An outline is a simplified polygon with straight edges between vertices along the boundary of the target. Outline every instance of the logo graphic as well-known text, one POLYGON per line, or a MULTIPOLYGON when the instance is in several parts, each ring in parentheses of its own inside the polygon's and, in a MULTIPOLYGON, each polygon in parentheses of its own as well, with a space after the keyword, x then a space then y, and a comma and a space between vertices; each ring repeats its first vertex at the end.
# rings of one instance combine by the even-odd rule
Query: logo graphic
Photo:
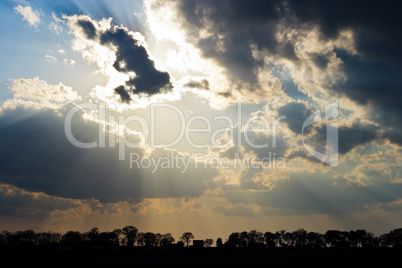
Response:
MULTIPOLYGON (((304 137, 304 129, 308 126, 312 124, 321 120, 321 111, 319 110, 314 113, 303 123, 302 132, 302 139, 304 147, 306 148, 308 152, 321 161, 331 166, 336 167, 338 164, 338 123, 327 124, 327 131, 326 150, 325 154, 316 151, 305 144, 304 137)), ((339 105, 338 101, 335 101, 325 106, 325 110, 326 118, 330 119, 338 117, 338 113, 339 105)))

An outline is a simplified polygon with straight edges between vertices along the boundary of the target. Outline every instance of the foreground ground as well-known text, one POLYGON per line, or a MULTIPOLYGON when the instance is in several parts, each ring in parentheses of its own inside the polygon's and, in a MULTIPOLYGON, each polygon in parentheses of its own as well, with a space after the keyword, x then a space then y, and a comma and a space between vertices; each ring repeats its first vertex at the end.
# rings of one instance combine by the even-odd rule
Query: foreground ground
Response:
POLYGON ((381 267, 400 266, 402 263, 402 249, 378 249, 368 250, 358 249, 332 250, 320 249, 316 250, 306 249, 285 249, 263 250, 219 250, 215 248, 198 250, 190 249, 186 249, 170 251, 162 251, 146 250, 126 252, 82 252, 78 251, 74 252, 47 252, 43 251, 35 252, 16 252, 4 251, 0 252, 0 263, 4 264, 9 263, 49 263, 58 264, 62 263, 71 264, 140 264, 144 265, 159 264, 188 265, 192 266, 201 265, 240 265, 245 266, 255 265, 278 266, 288 265, 304 266, 347 265, 368 265, 372 266, 377 265, 381 265, 381 267))

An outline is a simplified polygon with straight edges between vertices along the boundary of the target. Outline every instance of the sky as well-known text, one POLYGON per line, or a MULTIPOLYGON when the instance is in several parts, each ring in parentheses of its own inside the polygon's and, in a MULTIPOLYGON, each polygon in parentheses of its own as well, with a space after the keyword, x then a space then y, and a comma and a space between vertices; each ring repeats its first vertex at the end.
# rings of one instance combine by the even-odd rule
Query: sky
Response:
POLYGON ((0 4, 0 203, 0 230, 25 230, 65 232, 69 230, 86 231, 95 226, 102 232, 133 225, 143 232, 170 233, 178 239, 182 233, 191 231, 197 239, 227 237, 232 232, 256 230, 263 232, 300 229, 321 232, 332 229, 345 230, 365 229, 377 235, 401 227, 402 217, 402 111, 401 107, 402 69, 402 5, 397 1, 231 1, 155 0, 133 1, 49 1, 4 0, 0 4))

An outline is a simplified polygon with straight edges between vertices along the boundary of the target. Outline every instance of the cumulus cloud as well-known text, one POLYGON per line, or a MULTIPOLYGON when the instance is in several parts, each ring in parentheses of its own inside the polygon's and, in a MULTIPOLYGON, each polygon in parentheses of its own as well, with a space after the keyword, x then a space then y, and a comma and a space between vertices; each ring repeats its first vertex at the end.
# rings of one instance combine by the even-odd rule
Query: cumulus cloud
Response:
MULTIPOLYGON (((374 183, 383 182, 393 182, 396 174, 395 170, 395 166, 388 162, 372 162, 368 161, 359 165, 349 174, 346 176, 351 180, 360 183, 364 185, 369 185, 374 183)), ((398 181, 398 179, 395 180, 398 181)))
POLYGON ((144 46, 131 36, 129 32, 124 28, 114 27, 113 30, 105 31, 100 37, 101 44, 113 44, 116 48, 116 60, 113 66, 118 71, 127 73, 131 71, 135 73, 135 77, 126 81, 126 87, 131 91, 137 94, 142 93, 149 95, 151 95, 171 90, 172 86, 169 74, 166 72, 160 71, 156 69, 155 64, 150 58, 147 51, 144 46))
POLYGON ((233 1, 220 1, 216 3, 212 1, 179 1, 176 7, 181 24, 180 26, 188 36, 187 40, 201 50, 201 54, 205 59, 210 59, 223 68, 231 86, 231 92, 241 91, 244 99, 250 102, 259 102, 263 98, 268 98, 282 94, 282 78, 278 77, 276 68, 280 66, 285 61, 300 62, 296 53, 295 40, 281 39, 279 35, 283 31, 282 26, 284 19, 284 12, 281 3, 276 1, 255 1, 251 2, 233 1))
POLYGON ((158 69, 155 63, 146 47, 147 46, 143 36, 138 32, 133 32, 121 26, 113 26, 111 19, 107 20, 95 21, 87 16, 78 16, 64 16, 68 21, 68 25, 77 38, 73 42, 73 48, 80 51, 85 59, 93 62, 97 62, 102 71, 109 76, 109 83, 104 89, 98 88, 97 91, 104 90, 104 95, 114 95, 118 96, 121 102, 128 103, 132 100, 134 95, 139 96, 143 95, 147 97, 172 91, 173 87, 171 78, 168 72, 158 69))
MULTIPOLYGON (((229 56, 224 42, 225 38, 224 34, 216 33, 218 27, 212 24, 215 18, 202 18, 205 25, 200 24, 195 27, 187 21, 180 8, 181 1, 148 1, 144 2, 150 27, 156 38, 162 42, 168 40, 177 46, 167 51, 167 57, 169 65, 180 73, 189 73, 208 79, 210 91, 198 90, 190 86, 193 92, 209 100, 211 106, 216 109, 223 109, 238 101, 254 103, 259 103, 262 99, 271 97, 276 94, 281 94, 281 84, 264 62, 264 58, 253 43, 245 40, 238 36, 239 46, 239 50, 229 56), (245 64, 256 61, 260 63, 249 69, 250 64, 241 68, 242 64, 236 60, 244 60, 245 64), (247 48, 242 50, 241 46, 247 42, 247 48), (211 24, 205 21, 211 19, 211 24)), ((190 81, 185 79, 183 86, 190 81)), ((246 38, 246 32, 242 37, 246 38)))
MULTIPOLYGON (((183 1, 167 2, 149 1, 148 10, 151 19, 166 10, 173 16, 167 18, 159 17, 167 26, 186 32, 182 35, 174 34, 179 43, 189 43, 198 48, 202 58, 210 60, 223 69, 229 82, 230 93, 220 96, 236 101, 238 96, 236 93, 241 92, 241 100, 255 102, 285 93, 291 97, 300 98, 300 91, 307 100, 324 104, 336 99, 343 99, 340 105, 353 112, 366 109, 368 119, 383 126, 384 130, 383 138, 398 144, 402 144, 400 130, 394 126, 395 122, 400 121, 401 107, 398 102, 401 94, 402 82, 399 74, 401 70, 402 54, 399 48, 402 41, 400 35, 395 34, 402 25, 400 10, 393 8, 394 2, 389 2, 380 6, 358 1, 349 6, 345 1, 337 2, 333 1, 316 4, 313 0, 305 2, 293 1, 248 1, 183 1), (293 90, 289 90, 285 84, 290 80, 293 90)), ((210 80, 210 88, 214 88, 215 81, 210 80)), ((155 28, 164 26, 154 23, 155 28)), ((162 35, 166 40, 170 37, 162 35)))
POLYGON ((31 79, 29 78, 22 78, 13 80, 11 88, 14 98, 5 101, 2 106, 2 109, 13 109, 19 106, 36 109, 50 108, 51 109, 57 109, 70 102, 72 102, 81 98, 76 91, 72 90, 72 88, 60 83, 56 85, 49 84, 45 81, 38 78, 40 77, 35 77, 31 79))
POLYGON ((340 48, 361 55, 364 60, 376 60, 395 67, 395 63, 400 61, 401 55, 398 45, 401 41, 400 37, 394 34, 400 23, 398 12, 392 9, 392 5, 381 5, 378 10, 375 5, 365 5, 361 2, 356 2, 347 9, 340 2, 321 3, 316 5, 313 0, 301 3, 297 1, 260 1, 246 2, 236 1, 221 1, 217 4, 213 1, 180 1, 177 7, 183 18, 183 29, 187 30, 190 41, 196 42, 203 53, 204 57, 214 58, 217 62, 226 68, 230 74, 243 80, 256 81, 256 68, 263 63, 260 58, 254 56, 251 44, 255 44, 258 51, 267 50, 268 55, 272 55, 278 60, 285 58, 297 64, 304 60, 301 50, 308 52, 309 62, 321 69, 327 69, 333 54, 340 48), (346 30, 351 31, 351 39, 356 48, 342 47, 337 41, 341 36, 345 46, 346 30), (317 27, 319 36, 306 41, 302 36, 313 34, 317 27), (328 47, 324 50, 319 49, 320 41, 328 47))
POLYGON ((23 19, 23 20, 27 21, 30 26, 37 27, 37 26, 40 22, 40 15, 38 11, 34 10, 29 6, 26 6, 24 7, 20 5, 16 6, 18 7, 14 7, 14 10, 21 15, 22 15, 23 19))

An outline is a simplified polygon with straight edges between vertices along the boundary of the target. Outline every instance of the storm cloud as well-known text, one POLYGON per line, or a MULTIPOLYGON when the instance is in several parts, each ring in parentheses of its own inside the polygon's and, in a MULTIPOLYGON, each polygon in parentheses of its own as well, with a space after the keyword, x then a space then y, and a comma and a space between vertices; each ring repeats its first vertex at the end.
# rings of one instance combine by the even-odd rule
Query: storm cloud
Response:
MULTIPOLYGON (((351 3, 347 1, 252 1, 231 0, 215 1, 180 1, 178 6, 179 12, 183 17, 182 27, 187 33, 190 41, 196 44, 201 49, 203 57, 213 59, 224 68, 232 81, 245 81, 251 83, 250 90, 257 87, 257 69, 264 64, 261 58, 253 57, 253 47, 277 59, 284 59, 293 62, 294 66, 299 66, 302 60, 297 52, 301 44, 293 41, 298 37, 318 29, 318 40, 331 46, 333 51, 309 52, 307 65, 317 67, 322 71, 328 69, 330 53, 338 59, 340 71, 344 73, 344 78, 330 78, 330 73, 326 78, 325 91, 337 97, 346 97, 373 110, 371 119, 380 124, 387 130, 383 137, 401 145, 400 131, 394 127, 395 122, 400 122, 402 111, 399 101, 402 96, 402 80, 400 74, 402 70, 402 36, 399 32, 402 26, 402 16, 399 1, 388 1, 381 3, 369 1, 355 1, 351 3), (339 47, 338 39, 344 30, 352 33, 353 50, 339 47), (289 28, 289 34, 294 35, 294 39, 278 39, 277 35, 289 28)), ((289 122, 291 128, 299 127, 296 122, 289 122)), ((280 112, 285 113, 286 107, 280 112)))
POLYGON ((279 48, 278 44, 275 38, 276 29, 279 17, 277 11, 278 3, 275 1, 255 1, 251 2, 243 1, 181 1, 179 5, 180 12, 183 16, 185 20, 183 26, 194 39, 198 48, 200 48, 204 57, 213 59, 226 68, 230 77, 235 80, 247 81, 254 84, 258 81, 255 72, 257 67, 264 63, 253 58, 250 44, 255 43, 260 49, 264 48, 270 51, 280 51, 284 56, 291 57, 295 57, 291 47, 285 44, 279 48), (206 30, 211 33, 206 37, 199 36, 200 30, 206 30))

